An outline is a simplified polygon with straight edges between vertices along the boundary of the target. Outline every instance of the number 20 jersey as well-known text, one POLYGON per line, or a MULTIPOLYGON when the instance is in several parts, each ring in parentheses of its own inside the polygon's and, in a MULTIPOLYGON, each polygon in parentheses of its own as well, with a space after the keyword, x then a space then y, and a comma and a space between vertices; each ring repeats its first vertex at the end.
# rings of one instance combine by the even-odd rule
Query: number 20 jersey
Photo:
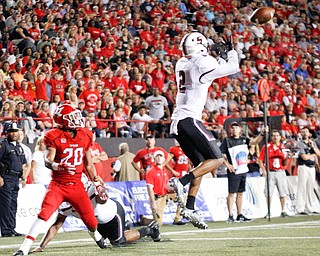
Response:
POLYGON ((54 162, 67 164, 68 165, 74 165, 76 168, 76 174, 72 175, 64 171, 52 171, 52 181, 72 182, 76 182, 81 181, 81 175, 84 169, 84 162, 85 152, 89 149, 93 142, 92 137, 92 132, 85 128, 81 128, 76 130, 76 135, 73 139, 68 132, 60 129, 55 129, 49 130, 46 134, 44 138, 44 143, 47 147, 51 147, 56 149, 56 154, 54 162))

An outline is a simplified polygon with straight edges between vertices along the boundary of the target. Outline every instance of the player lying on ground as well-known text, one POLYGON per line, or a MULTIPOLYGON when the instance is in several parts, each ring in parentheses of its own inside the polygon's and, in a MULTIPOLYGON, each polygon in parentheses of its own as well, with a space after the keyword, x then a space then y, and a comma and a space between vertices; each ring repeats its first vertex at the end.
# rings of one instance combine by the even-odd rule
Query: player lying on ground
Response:
MULTIPOLYGON (((105 240, 107 237, 112 245, 119 245, 136 241, 146 236, 150 236, 156 243, 161 240, 158 223, 154 221, 147 226, 137 230, 125 230, 125 211, 120 203, 110 198, 102 198, 101 193, 106 196, 105 192, 100 190, 100 197, 95 186, 95 185, 86 180, 85 185, 87 193, 91 201, 98 224, 98 230, 105 240)), ((42 252, 46 246, 55 236, 69 214, 70 215, 80 219, 78 214, 69 203, 64 202, 59 208, 59 213, 55 222, 49 229, 38 247, 32 252, 42 252)))

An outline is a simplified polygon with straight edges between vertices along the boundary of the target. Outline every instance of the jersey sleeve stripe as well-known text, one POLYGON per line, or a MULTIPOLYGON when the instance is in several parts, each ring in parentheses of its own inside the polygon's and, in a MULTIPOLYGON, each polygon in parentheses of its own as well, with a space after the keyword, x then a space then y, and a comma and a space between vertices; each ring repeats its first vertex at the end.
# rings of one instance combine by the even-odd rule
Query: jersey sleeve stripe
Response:
POLYGON ((201 81, 202 77, 208 74, 209 73, 214 71, 216 69, 211 69, 213 70, 210 70, 202 74, 199 78, 199 82, 202 83, 201 81))

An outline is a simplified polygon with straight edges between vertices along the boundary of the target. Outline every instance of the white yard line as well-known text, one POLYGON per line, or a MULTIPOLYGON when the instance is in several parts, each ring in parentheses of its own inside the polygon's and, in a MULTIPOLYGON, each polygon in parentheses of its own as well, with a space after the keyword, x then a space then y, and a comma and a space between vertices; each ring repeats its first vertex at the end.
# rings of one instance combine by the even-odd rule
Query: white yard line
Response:
POLYGON ((218 238, 198 238, 200 239, 194 238, 187 238, 175 239, 171 239, 169 240, 176 241, 192 241, 199 240, 212 241, 216 241, 235 240, 273 240, 275 239, 280 240, 291 240, 300 239, 298 240, 305 239, 320 239, 320 236, 316 237, 257 237, 248 237, 246 238, 242 237, 236 238, 238 237, 218 238))
MULTIPOLYGON (((160 234, 164 236, 189 234, 192 233, 200 233, 209 232, 207 233, 223 232, 235 230, 257 230, 268 229, 291 228, 304 226, 302 227, 307 228, 313 228, 317 226, 319 229, 320 221, 308 221, 306 222, 285 223, 281 224, 270 224, 254 226, 238 226, 242 224, 239 223, 230 224, 230 227, 203 230, 197 229, 187 230, 172 232, 164 232, 160 234)), ((247 238, 241 237, 237 238, 235 237, 229 238, 231 237, 219 238, 199 238, 199 240, 215 241, 232 240, 272 240, 276 239, 289 240, 299 239, 297 240, 306 239, 320 239, 320 236, 314 237, 303 237, 295 236, 293 237, 253 237, 247 238)), ((91 237, 86 239, 78 239, 64 240, 54 241, 50 242, 50 245, 58 244, 75 243, 85 243, 83 242, 92 243, 91 237)), ((9 245, 1 245, 0 249, 19 248, 21 244, 11 244, 9 245)), ((194 241, 198 239, 194 237, 190 238, 174 238, 169 240, 175 241, 179 241, 183 240, 186 241, 190 240, 194 241)), ((34 243, 33 247, 37 246, 40 243, 34 243)))
POLYGON ((235 230, 255 230, 270 229, 289 228, 293 228, 297 226, 301 228, 301 226, 303 226, 310 229, 310 225, 314 226, 316 225, 320 226, 320 221, 308 221, 306 222, 298 222, 290 223, 274 224, 270 224, 254 226, 240 226, 243 224, 239 223, 236 223, 230 224, 230 227, 221 228, 217 228, 204 230, 198 229, 181 231, 169 232, 161 233, 164 235, 174 235, 178 234, 180 235, 182 234, 206 232, 212 233, 219 232, 223 232, 235 230))

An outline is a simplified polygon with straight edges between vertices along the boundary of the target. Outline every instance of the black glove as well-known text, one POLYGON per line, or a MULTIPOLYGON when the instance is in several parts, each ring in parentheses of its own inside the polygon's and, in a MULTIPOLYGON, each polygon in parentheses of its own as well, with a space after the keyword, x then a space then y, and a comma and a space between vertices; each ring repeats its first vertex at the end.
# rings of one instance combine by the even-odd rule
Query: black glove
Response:
POLYGON ((213 44, 211 49, 213 53, 214 58, 215 57, 219 57, 218 56, 226 60, 227 58, 227 50, 225 45, 221 42, 213 44))
POLYGON ((223 39, 222 44, 225 45, 226 50, 229 51, 233 50, 234 49, 234 45, 233 44, 231 35, 229 36, 223 36, 223 39))

